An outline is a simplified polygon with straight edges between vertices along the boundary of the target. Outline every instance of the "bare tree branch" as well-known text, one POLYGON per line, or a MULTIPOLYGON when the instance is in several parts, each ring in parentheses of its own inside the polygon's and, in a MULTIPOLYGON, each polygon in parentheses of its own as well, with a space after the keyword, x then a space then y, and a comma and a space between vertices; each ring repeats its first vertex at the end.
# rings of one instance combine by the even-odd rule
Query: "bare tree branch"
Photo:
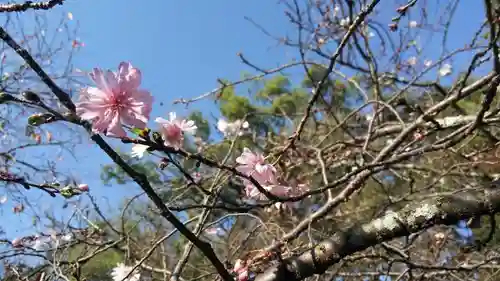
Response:
POLYGON ((50 89, 56 96, 64 106, 73 112, 75 112, 76 108, 69 95, 60 88, 48 75, 40 66, 29 53, 28 51, 21 46, 0 26, 0 38, 10 46, 17 54, 23 58, 26 62, 35 72, 50 89))
POLYGON ((57 5, 62 5, 64 1, 65 0, 48 0, 50 1, 41 2, 25 1, 24 3, 14 4, 0 4, 0 12, 22 12, 26 11, 30 9, 39 10, 47 10, 52 8, 57 5))

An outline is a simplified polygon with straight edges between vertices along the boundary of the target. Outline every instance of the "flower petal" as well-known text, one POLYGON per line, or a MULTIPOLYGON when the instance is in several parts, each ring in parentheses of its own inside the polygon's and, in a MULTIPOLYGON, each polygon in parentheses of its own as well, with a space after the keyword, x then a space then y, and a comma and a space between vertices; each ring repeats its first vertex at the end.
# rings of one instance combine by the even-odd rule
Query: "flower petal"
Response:
POLYGON ((172 121, 176 120, 177 118, 176 117, 176 113, 174 112, 170 112, 169 115, 169 120, 172 121))
POLYGON ((224 120, 223 119, 219 119, 217 123, 217 126, 218 130, 224 133, 225 133, 228 127, 228 123, 224 120))
POLYGON ((115 112, 113 112, 113 115, 110 123, 107 129, 107 135, 113 136, 121 138, 126 137, 126 133, 124 129, 123 130, 122 125, 120 122, 120 115, 115 112))
POLYGON ((170 124, 170 121, 165 119, 161 117, 157 117, 155 120, 155 122, 161 124, 161 125, 165 125, 170 124))
POLYGON ((146 127, 146 123, 143 118, 137 118, 142 116, 138 115, 131 111, 126 111, 121 114, 121 119, 123 122, 124 123, 136 128, 140 129, 144 129, 146 127))
POLYGON ((141 83, 142 77, 141 73, 139 69, 135 68, 128 62, 121 62, 118 68, 118 83, 120 86, 121 91, 133 91, 137 89, 140 85, 141 83))

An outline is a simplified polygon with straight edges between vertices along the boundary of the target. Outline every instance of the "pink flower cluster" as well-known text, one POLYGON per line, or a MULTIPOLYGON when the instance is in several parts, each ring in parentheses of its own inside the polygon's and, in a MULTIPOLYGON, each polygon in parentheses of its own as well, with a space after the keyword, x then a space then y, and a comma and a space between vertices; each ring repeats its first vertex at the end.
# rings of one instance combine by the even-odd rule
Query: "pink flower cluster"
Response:
POLYGON ((72 233, 62 234, 54 233, 50 235, 32 235, 19 238, 19 237, 14 238, 11 242, 12 247, 16 249, 21 249, 27 247, 31 248, 37 251, 45 250, 47 249, 65 242, 70 242, 74 237, 72 233))
MULTIPOLYGON (((261 154, 252 152, 249 148, 244 148, 243 153, 235 160, 239 165, 236 170, 247 176, 251 176, 267 191, 276 196, 296 196, 308 190, 307 184, 299 184, 295 186, 284 185, 279 183, 277 179, 277 170, 271 165, 265 163, 265 157, 261 154)), ((248 180, 243 180, 245 187, 246 196, 252 199, 258 199, 263 200, 268 199, 259 191, 257 187, 248 180)), ((291 202, 282 203, 278 202, 274 205, 278 209, 282 209, 286 207, 292 208, 295 204, 291 202)))
MULTIPOLYGON (((152 109, 153 97, 150 92, 139 88, 142 80, 141 70, 133 67, 129 62, 121 62, 116 73, 109 70, 105 71, 95 68, 90 75, 97 87, 85 87, 81 92, 79 101, 76 105, 78 114, 82 119, 92 121, 92 128, 94 132, 122 138, 126 137, 127 134, 122 125, 127 125, 140 129, 145 129, 150 118, 152 109)), ((243 154, 235 160, 239 165, 236 170, 246 175, 253 177, 264 189, 277 196, 291 195, 294 191, 292 187, 279 184, 276 176, 277 170, 271 165, 265 163, 265 159, 262 154, 254 153, 249 148, 244 148, 243 154)), ((169 120, 159 117, 154 121, 160 125, 160 131, 165 145, 178 149, 183 146, 184 134, 193 134, 198 130, 193 120, 179 119, 174 112, 170 112, 169 120)), ((250 181, 245 180, 245 188, 247 196, 254 199, 265 199, 258 189, 250 181)), ((135 153, 141 155, 147 150, 141 147, 141 153, 135 153)))
POLYGON ((161 125, 161 130, 164 140, 165 145, 173 147, 176 149, 180 148, 184 139, 184 133, 195 134, 197 127, 192 120, 184 120, 178 119, 175 113, 171 112, 169 115, 169 120, 159 117, 155 121, 161 125))
MULTIPOLYGON (((240 172, 255 179, 262 187, 271 193, 278 196, 286 195, 291 191, 289 187, 278 184, 276 175, 277 171, 272 165, 265 163, 265 159, 261 153, 253 153, 249 148, 244 148, 243 153, 235 160, 239 165, 236 169, 240 172)), ((245 179, 244 182, 247 197, 254 199, 266 199, 264 195, 249 181, 245 179)))
POLYGON ((240 172, 248 176, 252 176, 256 180, 262 185, 273 184, 277 183, 276 176, 276 169, 271 165, 265 163, 265 159, 262 154, 258 153, 254 153, 249 149, 245 147, 241 156, 236 158, 236 162, 241 165, 235 168, 240 172))
MULTIPOLYGON (((109 70, 105 71, 95 68, 89 76, 98 87, 89 87, 85 88, 81 91, 79 101, 76 105, 77 109, 77 113, 82 119, 92 121, 92 128, 95 133, 104 133, 107 135, 122 138, 126 137, 126 132, 123 128, 123 125, 128 125, 140 129, 145 129, 149 120, 152 109, 153 97, 150 92, 139 88, 142 78, 141 71, 133 66, 128 62, 121 62, 116 73, 109 70)), ((182 120, 177 118, 175 113, 170 113, 170 120, 166 120, 162 118, 157 118, 156 122, 160 124, 161 130, 165 145, 173 147, 177 149, 182 146, 184 138, 184 133, 194 134, 197 128, 193 121, 182 120)))
POLYGON ((249 275, 248 266, 244 260, 238 259, 235 264, 233 271, 237 276, 237 281, 246 281, 249 279, 249 275))

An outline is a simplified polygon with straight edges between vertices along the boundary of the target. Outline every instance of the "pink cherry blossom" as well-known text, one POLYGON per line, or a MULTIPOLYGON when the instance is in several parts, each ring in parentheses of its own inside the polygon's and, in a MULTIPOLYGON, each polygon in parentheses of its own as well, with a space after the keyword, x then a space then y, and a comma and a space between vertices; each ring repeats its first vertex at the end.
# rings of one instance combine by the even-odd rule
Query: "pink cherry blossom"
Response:
POLYGON ((183 143, 185 133, 192 134, 196 132, 197 127, 193 120, 178 119, 175 112, 171 112, 169 115, 169 120, 159 117, 154 121, 161 125, 161 132, 165 145, 178 149, 182 146, 182 141, 183 143))
POLYGON ((304 193, 308 192, 310 190, 309 185, 304 183, 299 183, 301 184, 297 184, 293 187, 290 187, 290 195, 295 196, 299 196, 303 194, 304 193))
POLYGON ((248 266, 245 261, 243 261, 240 259, 238 259, 235 264, 234 269, 233 267, 233 272, 237 274, 237 281, 247 281, 249 278, 248 266))
POLYGON ((192 174, 192 177, 196 183, 198 183, 202 180, 202 176, 200 172, 196 172, 192 174))
POLYGON ((17 238, 13 239, 11 243, 13 244, 11 245, 15 248, 18 248, 23 247, 23 243, 21 238, 17 238))
POLYGON ((237 259, 234 266, 233 271, 237 272, 243 270, 245 266, 245 262, 243 260, 239 259, 237 259))
MULTIPOLYGON (((291 188, 287 186, 275 184, 272 184, 268 185, 262 185, 263 188, 267 191, 276 196, 286 196, 290 194, 291 188)), ((246 180, 244 181, 245 185, 246 196, 252 199, 260 200, 264 200, 268 198, 258 190, 250 181, 246 180)))
POLYGON ((271 207, 269 207, 264 210, 269 213, 274 211, 273 210, 273 207, 278 211, 291 210, 291 207, 294 205, 290 203, 292 202, 281 203, 283 202, 277 202, 271 207))
POLYGON ((251 176, 261 184, 263 185, 268 184, 276 184, 276 175, 275 177, 276 169, 272 165, 266 164, 263 155, 258 153, 254 153, 249 149, 245 147, 241 156, 237 157, 236 162, 241 165, 235 168, 240 172, 248 176, 251 176))
POLYGON ((222 228, 218 227, 212 227, 205 230, 206 235, 207 234, 217 236, 224 232, 224 230, 222 228))
POLYGON ((89 191, 89 187, 88 184, 79 184, 78 187, 79 190, 83 192, 87 192, 89 191))
POLYGON ((82 90, 79 101, 76 105, 77 107, 77 113, 83 120, 93 120, 92 131, 101 133, 105 132, 109 135, 119 137, 126 137, 126 132, 122 127, 122 123, 144 130, 149 119, 152 108, 153 98, 149 91, 139 89, 142 77, 139 69, 135 68, 128 62, 121 62, 118 68, 118 72, 116 73, 109 70, 105 71, 95 68, 90 76, 95 83, 97 87, 88 87, 82 90))
POLYGON ((241 281, 247 281, 249 279, 249 275, 248 270, 245 270, 238 273, 238 279, 236 280, 241 281))
POLYGON ((13 213, 18 214, 18 213, 22 213, 24 210, 24 205, 21 203, 13 207, 13 213))

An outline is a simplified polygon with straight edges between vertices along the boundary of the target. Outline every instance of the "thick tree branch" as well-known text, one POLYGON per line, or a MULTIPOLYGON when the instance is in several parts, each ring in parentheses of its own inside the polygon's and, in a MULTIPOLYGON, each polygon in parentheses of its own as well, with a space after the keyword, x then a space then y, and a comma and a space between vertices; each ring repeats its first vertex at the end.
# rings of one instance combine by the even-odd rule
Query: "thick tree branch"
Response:
MULTIPOLYGON (((365 181, 378 170, 368 167, 383 167, 383 161, 389 158, 393 151, 403 142, 406 137, 420 126, 427 123, 426 118, 438 113, 455 101, 465 97, 471 94, 476 90, 484 86, 490 81, 497 76, 493 72, 472 84, 462 89, 459 89, 452 93, 445 99, 426 110, 426 112, 419 117, 412 123, 402 129, 398 136, 394 138, 391 143, 383 148, 372 162, 355 171, 357 174, 337 196, 329 200, 317 210, 299 223, 290 231, 281 238, 281 240, 265 248, 266 251, 272 251, 283 245, 283 244, 296 238, 312 223, 321 219, 328 213, 344 201, 349 199, 352 194, 362 188, 365 181)), ((341 180, 345 182, 354 175, 352 171, 337 181, 323 188, 331 188, 334 184, 337 185, 341 180)))
POLYGON ((315 274, 322 274, 331 266, 339 262, 342 258, 376 245, 385 241, 404 236, 439 225, 452 225, 463 219, 496 213, 500 212, 500 191, 497 180, 485 188, 472 191, 460 192, 450 195, 439 196, 419 202, 412 203, 396 212, 388 212, 383 216, 368 223, 355 226, 344 231, 337 232, 330 238, 321 242, 314 247, 297 256, 286 259, 280 264, 269 268, 263 273, 258 275, 254 281, 287 281, 302 280, 315 274))

